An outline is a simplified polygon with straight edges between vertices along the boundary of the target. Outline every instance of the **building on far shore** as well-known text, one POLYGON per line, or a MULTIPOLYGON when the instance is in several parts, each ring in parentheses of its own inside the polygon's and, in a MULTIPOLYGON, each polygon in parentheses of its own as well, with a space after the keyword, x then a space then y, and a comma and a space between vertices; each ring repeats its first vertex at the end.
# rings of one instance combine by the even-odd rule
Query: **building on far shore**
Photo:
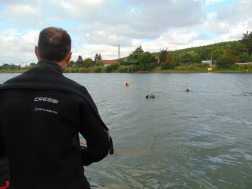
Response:
POLYGON ((118 64, 116 60, 102 60, 104 65, 104 66, 108 66, 113 63, 116 64, 118 64))
POLYGON ((244 63, 235 63, 238 65, 251 64, 252 64, 252 62, 248 62, 244 63))
POLYGON ((214 60, 202 60, 202 63, 208 63, 210 65, 214 65, 212 64, 216 61, 214 60))

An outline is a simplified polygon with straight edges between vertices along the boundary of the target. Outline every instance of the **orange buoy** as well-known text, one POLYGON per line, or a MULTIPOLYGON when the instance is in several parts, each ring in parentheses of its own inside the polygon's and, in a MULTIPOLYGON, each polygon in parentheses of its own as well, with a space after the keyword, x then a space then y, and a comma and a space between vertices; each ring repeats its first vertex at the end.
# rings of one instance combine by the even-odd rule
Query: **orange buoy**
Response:
POLYGON ((127 81, 126 86, 129 86, 129 83, 127 81))

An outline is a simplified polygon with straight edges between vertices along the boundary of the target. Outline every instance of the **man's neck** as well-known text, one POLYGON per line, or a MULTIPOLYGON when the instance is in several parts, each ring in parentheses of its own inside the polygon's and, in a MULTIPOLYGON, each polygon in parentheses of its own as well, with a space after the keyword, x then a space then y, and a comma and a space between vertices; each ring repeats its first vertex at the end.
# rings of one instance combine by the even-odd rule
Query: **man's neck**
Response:
POLYGON ((38 62, 38 67, 41 67, 51 69, 55 69, 61 72, 62 73, 63 73, 63 69, 62 69, 61 65, 60 65, 57 63, 52 61, 46 60, 42 60, 38 62))

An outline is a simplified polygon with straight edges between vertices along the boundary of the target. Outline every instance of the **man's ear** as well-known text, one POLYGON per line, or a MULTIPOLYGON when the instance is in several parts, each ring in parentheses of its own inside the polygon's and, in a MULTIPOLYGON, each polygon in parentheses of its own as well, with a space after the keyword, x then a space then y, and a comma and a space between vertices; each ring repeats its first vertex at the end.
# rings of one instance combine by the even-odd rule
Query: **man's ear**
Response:
POLYGON ((38 46, 35 46, 35 56, 36 54, 38 61, 39 59, 38 46))
POLYGON ((66 58, 66 63, 68 64, 70 62, 72 54, 72 52, 69 52, 69 53, 66 58))

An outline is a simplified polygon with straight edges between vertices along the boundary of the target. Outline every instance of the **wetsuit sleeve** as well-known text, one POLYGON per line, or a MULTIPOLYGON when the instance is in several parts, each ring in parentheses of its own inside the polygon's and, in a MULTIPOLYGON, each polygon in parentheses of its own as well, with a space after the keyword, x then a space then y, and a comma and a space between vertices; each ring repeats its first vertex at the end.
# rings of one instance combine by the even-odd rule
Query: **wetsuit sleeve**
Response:
POLYGON ((3 157, 1 158, 0 156, 0 188, 2 187, 6 188, 5 187, 10 180, 9 172, 9 168, 8 159, 7 157, 3 157))
POLYGON ((87 101, 84 101, 81 105, 80 110, 81 108, 81 121, 80 132, 85 139, 86 139, 87 145, 87 149, 84 154, 83 152, 82 155, 82 161, 83 165, 89 165, 94 162, 97 162, 101 160, 108 155, 108 153, 110 146, 110 138, 108 134, 105 130, 104 124, 99 115, 97 111, 96 113, 94 110, 87 101))
POLYGON ((3 136, 2 137, 1 133, 3 133, 1 129, 0 132, 1 132, 0 134, 0 188, 4 186, 6 186, 6 181, 9 181, 10 180, 9 175, 9 170, 8 159, 7 159, 4 145, 3 136))
POLYGON ((0 158, 7 156, 6 155, 4 143, 3 130, 2 126, 1 128, 0 126, 0 158))

